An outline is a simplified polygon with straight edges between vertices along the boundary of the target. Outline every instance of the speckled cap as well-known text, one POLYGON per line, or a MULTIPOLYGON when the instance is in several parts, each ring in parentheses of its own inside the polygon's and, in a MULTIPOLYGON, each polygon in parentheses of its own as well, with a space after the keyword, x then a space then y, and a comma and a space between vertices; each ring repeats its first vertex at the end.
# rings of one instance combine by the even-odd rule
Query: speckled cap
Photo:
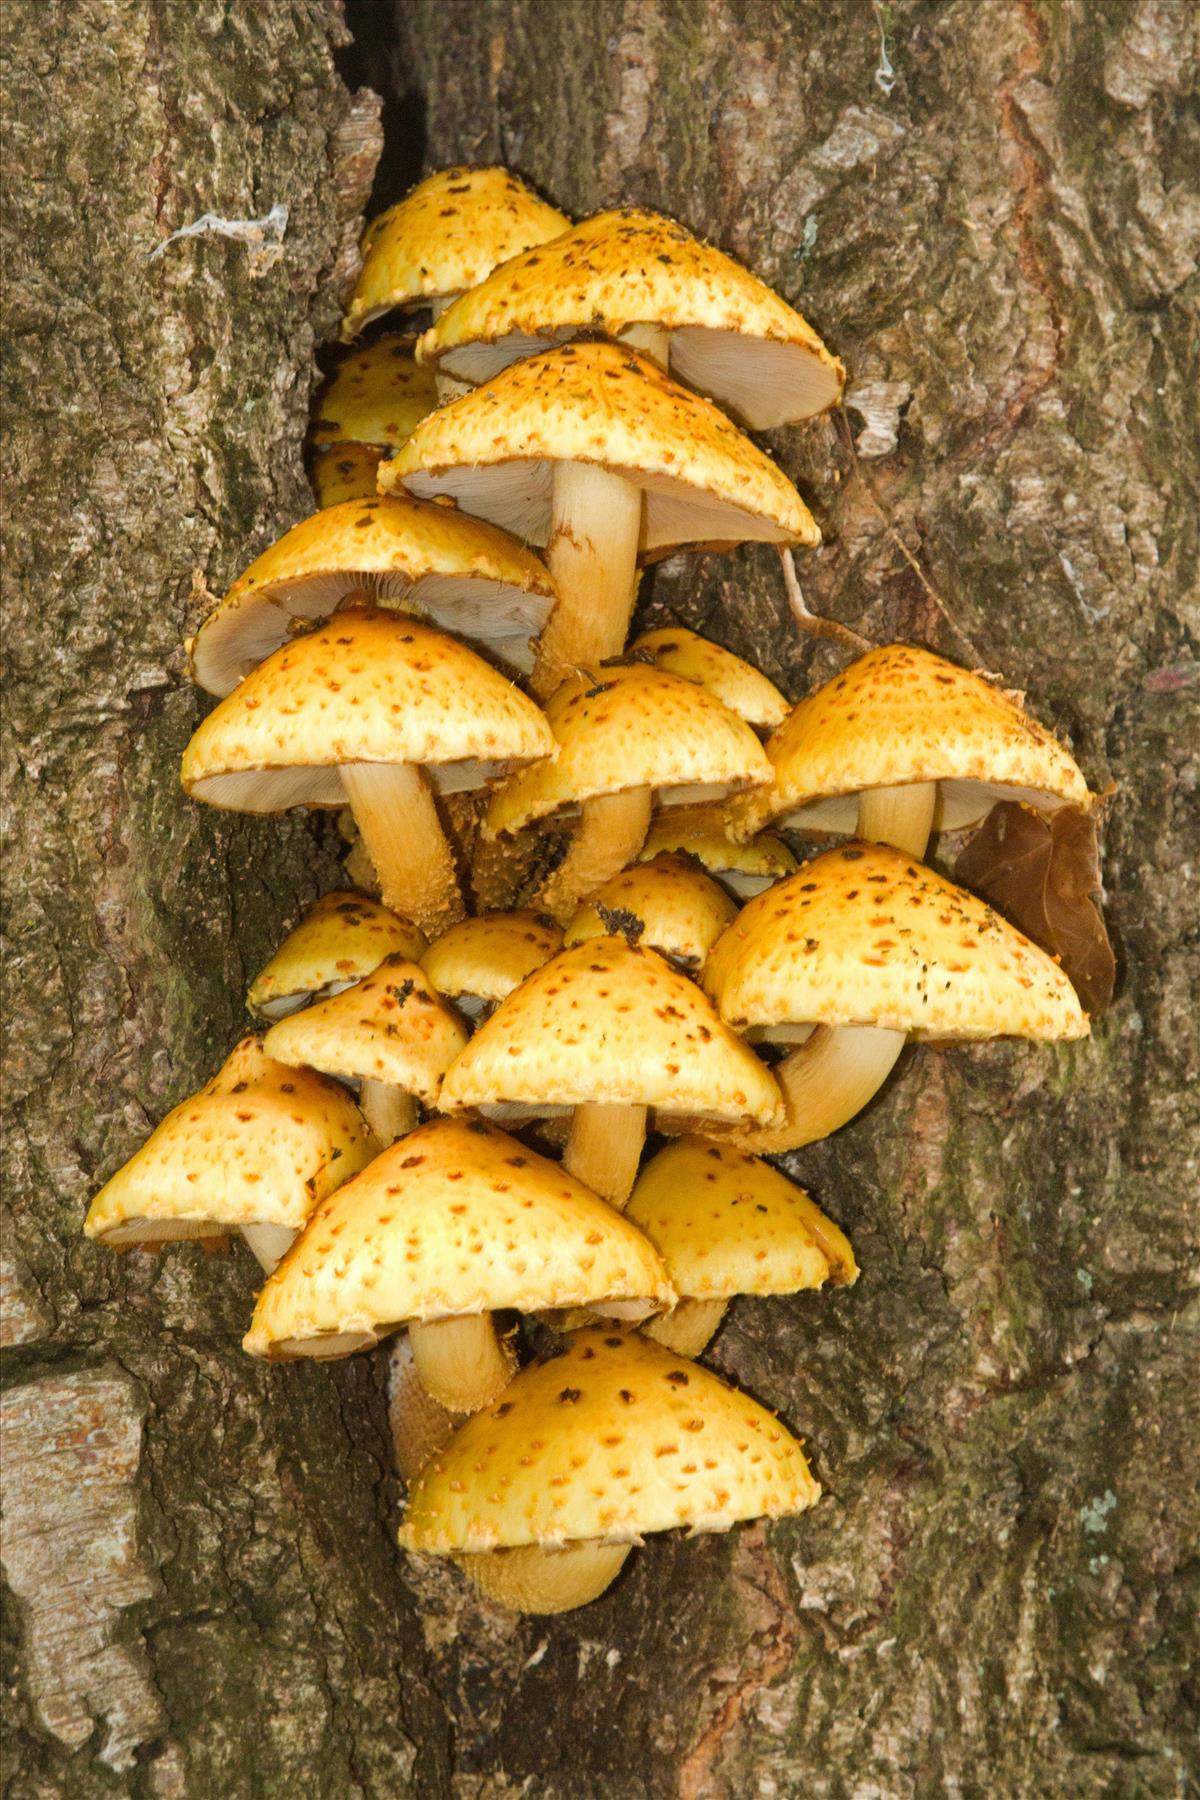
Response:
POLYGON ((657 1106, 720 1120, 772 1121, 782 1108, 775 1078, 727 1025, 697 986, 658 955, 609 936, 565 950, 535 972, 500 1005, 454 1062, 443 1085, 440 1105, 446 1112, 504 1103, 574 1105, 592 1102, 657 1106))
POLYGON ((553 919, 531 910, 489 912, 455 924, 431 943, 420 960, 436 990, 454 1000, 463 1010, 474 1013, 505 998, 518 984, 562 949, 562 931, 553 919))
POLYGON ((940 783, 933 827, 953 830, 979 821, 998 800, 1022 800, 1043 810, 1068 802, 1086 807, 1091 801, 1084 778, 1066 749, 993 684, 918 646, 895 644, 872 649, 794 709, 765 746, 775 771, 773 784, 737 808, 739 827, 753 831, 770 819, 786 817, 789 824, 820 832, 855 832, 858 794, 865 790, 933 781, 940 783))
POLYGON ((667 809, 653 817, 640 857, 644 861, 664 851, 677 851, 694 857, 734 895, 743 898, 759 893, 764 888, 796 871, 799 865, 791 851, 779 838, 764 832, 741 841, 733 836, 727 812, 717 806, 692 806, 667 809))
POLYGON ((225 809, 272 813, 303 805, 338 808, 347 802, 338 769, 345 763, 413 764, 424 767, 436 787, 449 791, 479 786, 510 762, 556 755, 555 739, 539 708, 492 667, 459 642, 404 616, 358 609, 344 612, 274 652, 242 681, 202 723, 184 752, 181 779, 187 793, 225 809))
POLYGON ((382 492, 404 487, 419 496, 450 495, 467 511, 488 519, 529 543, 545 544, 550 532, 553 465, 560 462, 598 464, 644 489, 640 551, 645 554, 685 545, 753 541, 814 545, 821 539, 815 522, 784 473, 711 403, 670 381, 647 359, 609 342, 575 343, 514 364, 480 388, 459 397, 422 422, 398 455, 379 469, 382 492))
POLYGON ((844 386, 844 371, 803 317, 742 266, 671 219, 633 207, 624 207, 589 218, 552 242, 512 258, 445 311, 420 341, 419 355, 467 381, 485 381, 510 362, 582 330, 616 336, 633 324, 652 324, 668 332, 671 369, 687 383, 740 415, 752 429, 765 429, 804 419, 836 403, 844 386))
POLYGON ((699 970, 713 944, 736 915, 738 906, 691 858, 664 853, 653 860, 622 871, 598 888, 578 909, 567 928, 565 942, 569 947, 602 936, 617 936, 655 950, 693 975, 699 970))
POLYGON ((371 973, 352 986, 276 1023, 263 1039, 267 1051, 281 1062, 318 1069, 328 1074, 392 1085, 430 1105, 436 1103, 444 1072, 468 1040, 467 1030, 454 1010, 436 993, 420 966, 402 955, 389 955, 371 973))
POLYGON ((407 439, 421 418, 436 408, 438 399, 432 371, 414 361, 412 339, 401 334, 388 334, 365 348, 350 352, 338 365, 320 397, 309 430, 309 442, 313 447, 349 443, 370 445, 391 452, 407 439))
POLYGON ((745 907, 711 952, 703 977, 705 989, 718 1000, 723 1018, 740 1028, 797 1023, 874 1025, 924 1038, 982 1039, 1002 1034, 1044 1040, 1086 1037, 1089 1025, 1069 980, 1058 965, 988 906, 898 850, 856 843, 825 852, 745 907))
POLYGON ((600 796, 651 787, 663 806, 722 795, 769 779, 769 765, 755 732, 717 699, 691 682, 644 664, 603 667, 568 678, 548 700, 545 715, 558 746, 558 756, 519 771, 491 796, 483 827, 486 836, 511 835, 530 823, 600 796))
POLYGON ((419 613, 460 636, 473 638, 519 665, 531 666, 530 637, 539 631, 556 598, 553 580, 538 558, 506 534, 446 507, 399 498, 376 498, 331 504, 298 523, 250 565, 206 619, 188 646, 193 678, 210 693, 226 695, 303 624, 330 616, 344 599, 357 595, 402 614, 419 613))
POLYGON ((346 1090, 312 1071, 287 1067, 269 1058, 256 1036, 242 1039, 210 1083, 170 1112, 139 1151, 108 1182, 91 1202, 84 1226, 87 1237, 114 1245, 181 1235, 170 1227, 193 1221, 211 1223, 216 1233, 258 1223, 300 1229, 316 1204, 367 1163, 378 1146, 346 1090))
POLYGON ((753 727, 766 728, 778 727, 789 713, 789 702, 768 678, 741 657, 685 628, 675 627, 645 631, 629 645, 629 657, 651 661, 655 666, 702 686, 753 727))
POLYGON ((248 1010, 261 1017, 276 1021, 313 1000, 337 993, 370 973, 387 955, 395 953, 419 961, 425 948, 425 938, 418 928, 378 902, 356 892, 342 890, 326 894, 310 909, 255 978, 247 995, 248 1010))
POLYGON ((372 445, 344 443, 328 445, 313 452, 310 461, 310 482, 318 508, 325 508, 346 502, 373 499, 377 496, 377 472, 384 453, 372 445))
POLYGON ((438 1119, 405 1136, 313 1216, 309 1228, 262 1290, 243 1346, 254 1355, 271 1356, 279 1342, 342 1333, 384 1334, 406 1320, 432 1320, 512 1308, 525 1312, 608 1301, 644 1302, 652 1312, 673 1304, 674 1293, 657 1252, 641 1232, 564 1170, 488 1124, 438 1119))
POLYGON ((342 327, 343 339, 353 339, 371 320, 395 308, 408 307, 462 293, 484 279, 497 265, 531 246, 553 239, 569 228, 570 219, 543 201, 510 172, 500 167, 474 168, 458 166, 437 172, 417 185, 406 198, 369 223, 362 241, 363 266, 342 327))
POLYGON ((637 1179, 625 1216, 635 1221, 659 1249, 679 1295, 695 1299, 788 1293, 829 1283, 853 1284, 859 1272, 850 1243, 838 1226, 824 1215, 803 1189, 761 1159, 698 1137, 682 1137, 652 1157, 637 1179))
POLYGON ((589 1539, 634 1543, 644 1533, 688 1526, 693 1533, 726 1531, 738 1520, 798 1514, 821 1495, 797 1440, 765 1408, 700 1367, 634 1334, 592 1327, 574 1334, 564 1355, 523 1370, 494 1404, 469 1419, 412 1484, 399 1542, 408 1550, 445 1554, 530 1545, 554 1546, 589 1539))

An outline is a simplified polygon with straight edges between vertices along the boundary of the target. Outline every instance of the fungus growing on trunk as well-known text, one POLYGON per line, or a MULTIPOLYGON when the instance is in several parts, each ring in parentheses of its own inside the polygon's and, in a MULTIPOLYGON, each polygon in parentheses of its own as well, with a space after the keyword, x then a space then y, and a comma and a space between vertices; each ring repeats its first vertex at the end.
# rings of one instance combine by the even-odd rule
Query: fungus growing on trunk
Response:
POLYGON ((738 911, 735 903, 690 857, 664 853, 651 861, 634 865, 612 877, 578 908, 567 929, 564 940, 568 948, 600 936, 623 936, 627 941, 656 951, 694 977, 698 974, 711 948, 738 911))
POLYGON ((683 627, 645 631, 629 644, 629 658, 651 662, 655 666, 700 685, 756 729, 772 730, 783 722, 790 710, 786 698, 765 675, 739 656, 683 627))
POLYGON ((473 1021, 479 1021, 527 977, 562 948, 562 931, 552 919, 531 910, 488 912, 450 927, 428 947, 420 961, 433 985, 473 1021))
POLYGON ((424 936, 417 928, 377 902, 355 891, 339 890, 326 894, 310 909, 255 978, 247 994, 248 1011, 271 1022, 347 988, 373 971, 386 956, 394 954, 418 961, 426 948, 424 936))
POLYGON ((733 833, 727 811, 717 806, 683 806, 662 811, 653 817, 638 860, 646 861, 663 852, 677 852, 694 858, 734 897, 742 901, 758 894, 777 881, 795 872, 799 866, 794 855, 780 838, 764 832, 740 841, 733 833))

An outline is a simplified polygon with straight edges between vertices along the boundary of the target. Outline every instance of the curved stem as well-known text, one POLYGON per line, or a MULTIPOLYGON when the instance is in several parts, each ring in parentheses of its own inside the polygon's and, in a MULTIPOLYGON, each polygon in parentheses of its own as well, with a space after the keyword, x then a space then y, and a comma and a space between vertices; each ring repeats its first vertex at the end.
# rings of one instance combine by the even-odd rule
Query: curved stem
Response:
POLYGON ((414 1129, 418 1121, 418 1110, 416 1101, 409 1093, 389 1083, 364 1079, 361 1083, 359 1099, 360 1109, 380 1144, 385 1147, 414 1129))
POLYGON ((496 1604, 515 1611, 539 1614, 561 1613, 586 1604, 604 1592, 618 1574, 633 1546, 626 1544, 609 1544, 588 1540, 561 1550, 546 1550, 537 1545, 457 1556, 456 1562, 482 1592, 496 1604))
POLYGON ((697 1356, 705 1349, 724 1318, 729 1302, 724 1298, 703 1299, 683 1298, 671 1313, 654 1319, 641 1328, 644 1334, 680 1355, 690 1358, 697 1356))
POLYGON ((575 1108, 562 1162, 567 1170, 617 1210, 625 1209, 635 1180, 645 1138, 647 1107, 625 1104, 586 1103, 575 1108))
POLYGON ((558 600, 542 634, 531 682, 535 694, 544 700, 576 668, 620 654, 625 643, 637 586, 637 556, 642 520, 642 497, 640 488, 596 464, 562 462, 554 469, 551 524, 545 560, 556 585, 558 600))
POLYGON ((917 858, 923 858, 927 848, 937 796, 937 782, 923 782, 865 791, 859 794, 857 836, 865 841, 889 845, 917 858))
POLYGON ((383 903, 413 921, 431 938, 465 915, 453 859, 429 790, 418 768, 403 764, 354 763, 341 766, 342 782, 365 848, 377 871, 383 903))
POLYGON ((242 1237, 266 1273, 271 1274, 299 1234, 291 1227, 267 1224, 253 1224, 241 1227, 242 1237))
POLYGON ((732 1140, 739 1148, 761 1154, 776 1154, 812 1143, 830 1135, 864 1109, 885 1081, 907 1040, 907 1034, 871 1026, 821 1026, 798 1048, 781 1061, 774 1069, 785 1099, 786 1121, 781 1127, 733 1132, 732 1140))
POLYGON ((409 1340, 414 1364, 421 1384, 432 1398, 448 1410, 463 1413, 476 1412, 491 1402, 509 1383, 516 1371, 517 1360, 511 1344, 498 1338, 490 1312, 476 1315, 409 1323, 409 1340))
POLYGON ((388 1347, 387 1387, 389 1421, 398 1471, 406 1481, 411 1481, 446 1444, 459 1422, 429 1394, 418 1377, 412 1345, 407 1335, 403 1335, 388 1347))
POLYGON ((650 788, 639 788, 584 801, 579 829, 561 863, 543 882, 533 903, 563 924, 569 923, 580 901, 633 861, 644 844, 650 821, 652 794, 650 788))

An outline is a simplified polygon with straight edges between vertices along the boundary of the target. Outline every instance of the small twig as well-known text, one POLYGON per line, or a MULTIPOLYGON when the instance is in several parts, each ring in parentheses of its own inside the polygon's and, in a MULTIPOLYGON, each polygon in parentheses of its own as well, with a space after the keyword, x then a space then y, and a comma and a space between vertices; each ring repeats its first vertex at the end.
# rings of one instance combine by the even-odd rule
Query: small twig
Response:
POLYGON ((875 647, 871 641, 836 621, 813 614, 807 606, 800 585, 790 547, 781 547, 779 552, 790 610, 794 621, 802 633, 830 640, 859 654, 875 647))

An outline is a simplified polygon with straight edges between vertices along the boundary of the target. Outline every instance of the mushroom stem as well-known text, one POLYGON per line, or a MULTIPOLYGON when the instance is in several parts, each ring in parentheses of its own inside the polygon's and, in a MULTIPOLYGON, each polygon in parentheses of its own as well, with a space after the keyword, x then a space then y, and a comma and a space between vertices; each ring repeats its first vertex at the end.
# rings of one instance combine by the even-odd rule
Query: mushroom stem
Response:
POLYGON ((538 1614, 562 1613, 588 1603, 603 1593, 620 1571, 632 1546, 588 1540, 554 1551, 535 1545, 470 1554, 460 1554, 455 1561, 489 1600, 514 1611, 538 1614))
POLYGON ((640 788, 592 798, 583 802, 580 826, 563 860, 542 883, 534 903, 563 924, 568 923, 581 901, 634 860, 644 843, 649 826, 652 796, 650 788, 640 788))
MULTIPOLYGON (((472 384, 460 380, 449 373, 443 371, 439 362, 434 368, 434 382, 439 406, 445 405, 454 399, 470 391, 472 384)), ((452 294, 432 298, 429 303, 432 320, 435 324, 441 314, 458 296, 452 294)))
POLYGON ((241 1227, 241 1236, 267 1274, 272 1273, 298 1235, 297 1231, 291 1227, 268 1224, 254 1224, 241 1227))
POLYGON ((564 1168, 618 1210, 625 1208, 633 1187, 644 1142, 647 1110, 644 1105, 592 1103, 577 1105, 562 1160, 564 1168))
POLYGON ((470 886, 476 912, 508 909, 515 903, 516 898, 529 879, 537 859, 540 846, 539 836, 535 830, 527 828, 510 837, 502 836, 489 837, 482 830, 477 840, 471 862, 470 886))
POLYGON ((389 1421, 398 1471, 406 1481, 411 1481, 446 1444, 456 1428, 457 1420, 428 1393, 418 1377, 412 1346, 408 1336, 404 1334, 389 1348, 387 1378, 389 1421))
POLYGON ((708 1344, 723 1320, 729 1304, 727 1298, 683 1298, 671 1313, 655 1318, 642 1327, 644 1334, 680 1355, 691 1358, 700 1354, 708 1344))
POLYGON ((574 668, 620 654, 624 646, 636 593, 638 548, 642 518, 642 496, 639 487, 593 463, 557 463, 553 478, 552 514, 546 559, 559 598, 542 634, 531 682, 534 693, 544 700, 574 668))
POLYGON ((668 372, 669 362, 670 334, 663 327, 649 323, 636 323, 628 326, 618 334, 618 341, 635 349, 652 361, 664 373, 668 372))
POLYGON ((402 1089, 388 1083, 365 1079, 361 1083, 359 1101, 360 1109, 380 1144, 385 1147, 414 1129, 418 1121, 418 1111, 415 1099, 402 1089))
POLYGON ((937 782, 919 782, 901 786, 884 787, 859 794, 857 836, 863 840, 892 846, 914 857, 923 858, 927 848, 937 796, 937 782))
POLYGON ((737 1130, 732 1139, 743 1150, 770 1155, 801 1147, 829 1136, 854 1117, 868 1104, 887 1078, 907 1039, 907 1033, 866 1025, 818 1027, 806 1041, 774 1067, 785 1101, 785 1123, 777 1128, 737 1130))
POLYGON ((431 938, 465 915, 454 864, 431 794, 418 768, 407 764, 357 763, 341 766, 342 782, 365 848, 377 870, 383 903, 413 921, 431 938))
POLYGON ((409 1340, 417 1375, 428 1394, 441 1405, 456 1413, 476 1412, 493 1400, 510 1382, 516 1370, 516 1356, 510 1344, 499 1339, 490 1313, 409 1322, 409 1340))

